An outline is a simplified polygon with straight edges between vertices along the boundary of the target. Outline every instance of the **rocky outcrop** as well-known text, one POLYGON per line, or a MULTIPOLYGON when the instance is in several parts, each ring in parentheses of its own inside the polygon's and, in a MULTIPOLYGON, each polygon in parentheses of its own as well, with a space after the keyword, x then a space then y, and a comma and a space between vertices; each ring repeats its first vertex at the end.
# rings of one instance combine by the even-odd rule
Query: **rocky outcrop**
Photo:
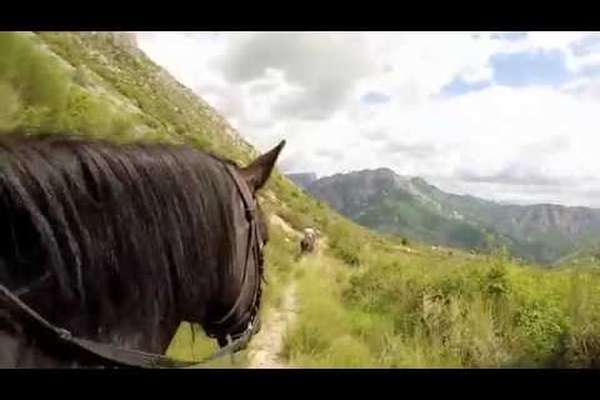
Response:
POLYGON ((131 32, 117 32, 92 31, 88 32, 82 32, 81 35, 88 35, 103 38, 110 41, 115 45, 120 47, 120 48, 132 50, 134 49, 138 49, 137 39, 135 33, 131 32))

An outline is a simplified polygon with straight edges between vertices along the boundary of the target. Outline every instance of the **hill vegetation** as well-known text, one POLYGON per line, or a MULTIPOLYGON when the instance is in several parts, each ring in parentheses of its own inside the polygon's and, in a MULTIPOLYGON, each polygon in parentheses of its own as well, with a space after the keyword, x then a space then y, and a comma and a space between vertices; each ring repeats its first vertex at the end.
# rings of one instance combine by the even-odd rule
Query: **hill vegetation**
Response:
POLYGON ((444 192, 421 178, 399 176, 390 169, 380 168, 375 170, 364 170, 317 179, 306 179, 307 175, 290 174, 291 178, 314 196, 326 202, 341 213, 362 225, 383 232, 392 233, 436 245, 443 245, 486 252, 500 245, 506 246, 513 254, 529 261, 552 265, 562 258, 596 244, 600 241, 600 210, 583 207, 567 207, 559 205, 544 204, 523 206, 501 204, 466 195, 458 195, 444 192))
MULTIPOLYGON (((325 238, 322 252, 298 261, 296 238, 276 223, 271 224, 271 241, 267 247, 267 284, 263 314, 278 306, 288 282, 296 281, 300 311, 296 322, 287 333, 282 356, 290 365, 312 367, 378 366, 393 367, 483 367, 536 366, 598 367, 600 363, 600 270, 594 263, 546 270, 514 260, 500 248, 490 255, 473 255, 453 248, 435 248, 387 234, 376 234, 340 216, 331 207, 305 193, 280 173, 275 174, 260 197, 269 216, 277 215, 297 231, 307 226, 318 226, 325 238)), ((204 101, 180 84, 138 50, 125 45, 110 33, 0 33, 0 131, 28 134, 68 132, 106 137, 116 141, 155 140, 190 144, 245 163, 257 152, 204 101)), ((200 359, 216 347, 214 342, 207 340, 199 329, 183 323, 168 352, 175 357, 200 359)))

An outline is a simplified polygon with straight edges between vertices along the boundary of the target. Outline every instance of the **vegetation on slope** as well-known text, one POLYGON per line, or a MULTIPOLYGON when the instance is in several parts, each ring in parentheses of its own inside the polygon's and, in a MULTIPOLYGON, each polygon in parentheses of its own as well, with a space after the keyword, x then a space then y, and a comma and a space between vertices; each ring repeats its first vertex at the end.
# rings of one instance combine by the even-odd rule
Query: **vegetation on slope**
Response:
MULTIPOLYGON (((380 246, 376 251, 365 247, 354 256, 362 260, 360 268, 351 268, 330 255, 309 260, 299 269, 301 309, 297 325, 288 333, 284 354, 292 365, 305 367, 600 367, 600 269, 557 269, 551 271, 520 265, 501 252, 490 256, 480 257, 457 253, 433 252, 422 249, 417 255, 404 253, 395 246, 380 246)), ((345 251, 352 252, 350 244, 345 251)))

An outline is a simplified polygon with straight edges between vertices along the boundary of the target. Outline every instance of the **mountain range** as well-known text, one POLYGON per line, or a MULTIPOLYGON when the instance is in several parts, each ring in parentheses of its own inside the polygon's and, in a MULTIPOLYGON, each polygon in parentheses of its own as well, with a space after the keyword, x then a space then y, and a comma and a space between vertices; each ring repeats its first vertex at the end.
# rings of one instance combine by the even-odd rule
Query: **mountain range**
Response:
POLYGON ((445 192, 418 177, 402 176, 387 168, 380 168, 333 175, 318 179, 314 173, 287 174, 291 180, 318 199, 324 201, 344 215, 360 224, 378 231, 402 236, 411 239, 433 244, 482 251, 486 251, 495 246, 504 245, 514 256, 544 264, 554 264, 574 257, 600 242, 600 210, 584 207, 570 207, 552 204, 520 205, 502 204, 468 195, 459 195, 445 192))

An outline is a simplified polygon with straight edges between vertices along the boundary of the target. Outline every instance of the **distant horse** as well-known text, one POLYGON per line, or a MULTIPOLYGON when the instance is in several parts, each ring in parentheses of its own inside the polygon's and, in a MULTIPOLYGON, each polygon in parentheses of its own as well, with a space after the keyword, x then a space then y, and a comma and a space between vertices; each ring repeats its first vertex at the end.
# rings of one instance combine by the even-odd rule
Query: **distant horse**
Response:
POLYGON ((299 257, 308 253, 313 253, 316 247, 317 235, 313 228, 306 228, 304 231, 304 235, 300 243, 300 252, 299 257))
POLYGON ((243 168, 230 161, 187 146, 142 143, 118 144, 63 135, 32 137, 6 135, 0 138, 0 307, 0 367, 114 367, 128 364, 89 351, 68 341, 59 341, 55 332, 67 332, 81 340, 149 353, 164 353, 182 321, 200 324, 209 337, 216 338, 221 347, 260 325, 258 318, 263 276, 263 250, 268 241, 267 225, 255 195, 271 174, 284 142, 243 168))

